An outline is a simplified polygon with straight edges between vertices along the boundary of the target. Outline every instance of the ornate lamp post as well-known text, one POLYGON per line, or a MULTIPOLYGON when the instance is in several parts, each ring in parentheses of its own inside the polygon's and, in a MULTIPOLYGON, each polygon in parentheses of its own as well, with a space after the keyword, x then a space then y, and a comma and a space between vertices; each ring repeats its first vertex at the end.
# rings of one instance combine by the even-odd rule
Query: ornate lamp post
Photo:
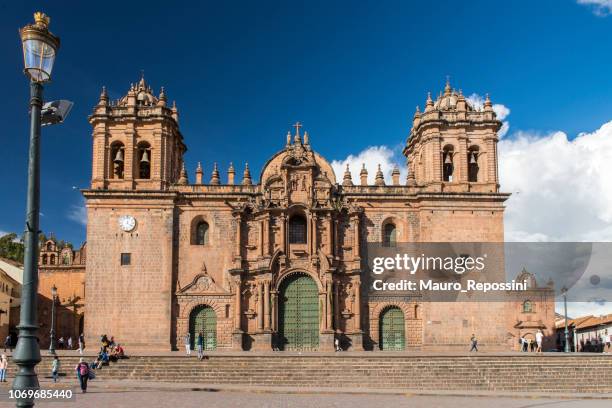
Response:
MULTIPOLYGON (((55 57, 60 44, 59 39, 49 32, 48 27, 50 20, 45 14, 38 12, 34 14, 35 22, 22 28, 20 32, 23 48, 25 71, 30 80, 30 129, 26 220, 24 268, 18 339, 13 359, 19 368, 13 384, 13 390, 39 390, 39 383, 34 368, 41 359, 37 338, 37 302, 38 272, 37 267, 40 200, 39 192, 40 178, 40 160, 39 153, 43 83, 50 80, 55 57)), ((34 398, 18 398, 17 407, 30 407, 34 405, 34 398)))
POLYGON ((564 315, 565 327, 564 331, 565 343, 564 352, 568 353, 569 351, 570 353, 569 338, 568 324, 567 305, 567 293, 568 289, 564 286, 561 290, 564 300, 564 315))
POLYGON ((49 354, 55 354, 55 329, 54 331, 55 325, 55 307, 57 296, 57 289, 55 285, 54 284, 51 291, 52 295, 52 303, 51 320, 50 335, 50 339, 49 354))

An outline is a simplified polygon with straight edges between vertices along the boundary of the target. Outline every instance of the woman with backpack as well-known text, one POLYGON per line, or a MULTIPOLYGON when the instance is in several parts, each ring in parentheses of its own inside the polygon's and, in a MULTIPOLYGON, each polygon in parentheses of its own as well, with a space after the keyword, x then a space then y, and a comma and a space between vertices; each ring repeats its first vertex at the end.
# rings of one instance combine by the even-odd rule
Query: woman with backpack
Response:
POLYGON ((84 358, 80 358, 79 362, 76 367, 77 378, 79 379, 79 382, 83 393, 86 393, 87 388, 87 384, 89 377, 89 368, 88 364, 84 361, 84 358))

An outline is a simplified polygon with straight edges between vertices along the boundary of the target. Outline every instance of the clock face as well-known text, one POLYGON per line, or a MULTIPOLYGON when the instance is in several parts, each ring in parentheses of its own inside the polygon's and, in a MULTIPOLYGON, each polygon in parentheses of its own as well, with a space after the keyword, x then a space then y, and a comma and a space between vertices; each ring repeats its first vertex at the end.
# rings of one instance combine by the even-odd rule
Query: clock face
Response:
POLYGON ((127 232, 131 231, 135 228, 136 224, 136 219, 132 216, 128 215, 124 215, 119 218, 119 225, 122 230, 127 232))

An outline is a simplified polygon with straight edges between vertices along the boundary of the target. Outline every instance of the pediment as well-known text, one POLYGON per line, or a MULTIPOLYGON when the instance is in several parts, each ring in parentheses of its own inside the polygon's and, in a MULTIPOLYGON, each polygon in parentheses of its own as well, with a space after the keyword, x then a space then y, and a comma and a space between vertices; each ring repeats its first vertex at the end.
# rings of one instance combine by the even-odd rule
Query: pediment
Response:
POLYGON ((186 286, 178 291, 178 294, 196 294, 200 295, 207 294, 228 294, 229 292, 224 289, 217 284, 213 278, 206 273, 201 273, 196 276, 191 283, 186 286))

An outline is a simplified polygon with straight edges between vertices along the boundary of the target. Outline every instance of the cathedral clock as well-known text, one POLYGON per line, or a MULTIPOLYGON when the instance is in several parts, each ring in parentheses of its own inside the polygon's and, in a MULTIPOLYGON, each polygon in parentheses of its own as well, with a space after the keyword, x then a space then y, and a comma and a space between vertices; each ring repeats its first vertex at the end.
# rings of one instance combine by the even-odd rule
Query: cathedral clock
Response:
POLYGON ((122 230, 126 232, 131 232, 129 231, 135 230, 134 229, 136 225, 136 220, 133 216, 129 215, 122 215, 119 219, 119 225, 122 230))

